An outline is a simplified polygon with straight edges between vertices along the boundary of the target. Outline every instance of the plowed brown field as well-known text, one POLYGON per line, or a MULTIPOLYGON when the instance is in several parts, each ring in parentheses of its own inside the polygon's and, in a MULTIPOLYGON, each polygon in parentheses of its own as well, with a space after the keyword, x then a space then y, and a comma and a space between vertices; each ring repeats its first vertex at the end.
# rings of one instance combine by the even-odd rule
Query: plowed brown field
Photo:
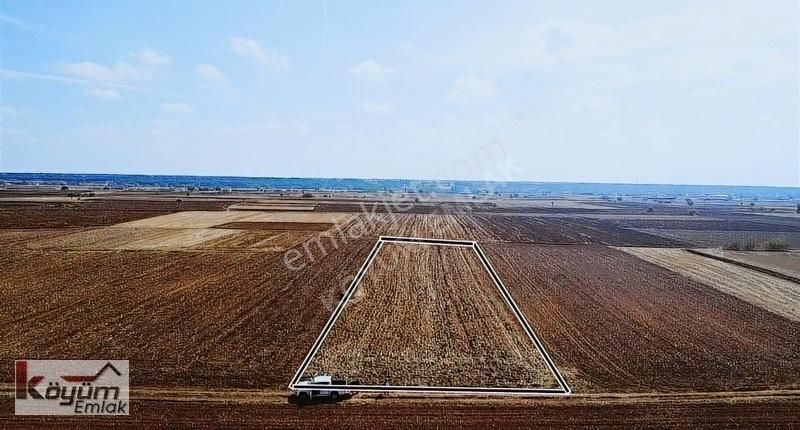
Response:
MULTIPOLYGON (((0 312, 0 361, 9 362, 21 358, 125 358, 131 360, 132 386, 280 387, 286 384, 329 315, 330 296, 362 264, 372 242, 352 242, 348 248, 332 252, 304 270, 292 272, 283 265, 281 253, 125 251, 41 251, 0 248, 0 296, 6 309, 14 312, 0 312)), ((11 382, 11 372, 2 372, 2 382, 11 382)))
POLYGON ((503 241, 549 244, 596 244, 626 246, 634 245, 647 246, 681 246, 685 243, 674 240, 611 225, 603 225, 600 220, 593 219, 545 217, 512 216, 492 215, 494 216, 474 215, 474 223, 483 226, 488 231, 488 235, 503 241))
POLYGON ((695 429, 741 428, 750 429, 792 429, 800 425, 800 400, 796 397, 737 395, 733 392, 730 397, 610 399, 509 399, 419 398, 413 399, 357 397, 344 403, 307 406, 290 404, 283 397, 259 400, 259 396, 235 401, 211 401, 188 398, 180 399, 133 399, 130 416, 100 417, 35 417, 13 416, 13 401, 0 402, 0 424, 10 428, 62 429, 66 427, 79 427, 83 429, 133 429, 150 428, 161 429, 190 428, 197 429, 234 428, 240 429, 297 428, 319 429, 322 422, 327 427, 374 429, 514 429, 521 428, 572 429, 628 429, 632 428, 695 429))
MULTIPOLYGON (((640 232, 652 235, 656 235, 667 239, 686 244, 682 247, 700 247, 707 248, 724 246, 730 243, 745 243, 749 241, 753 241, 757 244, 773 239, 779 239, 784 241, 794 249, 800 248, 800 233, 796 232, 785 232, 778 229, 775 231, 745 231, 739 230, 723 231, 711 230, 707 231, 701 230, 646 229, 639 229, 640 232)), ((647 244, 633 244, 636 246, 654 246, 647 244)))
MULTIPOLYGON (((711 281, 749 280, 750 273, 718 272, 697 280, 602 245, 672 247, 705 241, 718 245, 734 237, 783 237, 795 244, 795 220, 730 213, 737 220, 776 225, 750 232, 733 230, 753 224, 730 224, 731 231, 705 231, 730 210, 701 208, 704 220, 675 218, 687 208, 657 207, 653 215, 645 215, 646 204, 607 203, 609 209, 483 205, 479 203, 419 204, 403 215, 342 213, 362 210, 357 201, 319 202, 322 211, 219 211, 243 199, 174 201, 161 199, 0 203, 0 364, 23 358, 130 359, 134 399, 129 417, 13 417, 13 372, 0 372, 0 428, 93 427, 98 428, 187 427, 200 428, 331 427, 392 428, 645 427, 672 428, 791 428, 800 426, 800 323, 728 293, 711 281), (378 235, 478 240, 576 395, 567 399, 359 396, 340 404, 298 405, 288 402, 286 386, 323 327, 341 294, 368 254, 378 235), (324 232, 215 228, 227 222, 326 223, 337 226, 324 232), (286 267, 284 249, 298 249, 297 271, 286 267), (342 236, 362 221, 364 234, 342 236), (640 221, 607 223, 628 216, 640 221), (638 233, 633 227, 653 227, 638 233)), ((436 248, 405 255, 396 251, 382 254, 332 333, 315 366, 369 382, 548 386, 535 350, 516 322, 509 323, 507 310, 479 262, 456 248, 436 248)), ((692 262, 676 262, 684 271, 692 262)))
POLYGON ((321 371, 372 386, 380 384, 467 387, 558 388, 558 384, 548 369, 543 359, 516 319, 472 249, 414 244, 384 244, 364 278, 307 370, 307 376, 321 371))
POLYGON ((800 324, 617 250, 603 247, 506 245, 488 244, 484 249, 559 368, 575 391, 710 391, 800 386, 800 324))

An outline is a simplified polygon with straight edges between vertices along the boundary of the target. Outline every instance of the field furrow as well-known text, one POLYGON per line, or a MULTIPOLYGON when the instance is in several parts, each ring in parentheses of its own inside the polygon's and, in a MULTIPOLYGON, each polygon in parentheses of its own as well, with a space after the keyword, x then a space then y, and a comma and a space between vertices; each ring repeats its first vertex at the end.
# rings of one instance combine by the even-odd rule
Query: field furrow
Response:
POLYGON ((575 391, 707 391, 800 386, 800 324, 684 276, 611 248, 592 246, 543 246, 516 244, 487 244, 484 248, 509 289, 575 391))
POLYGON ((800 321, 800 284, 782 279, 749 269, 714 259, 690 253, 682 249, 626 248, 621 249, 644 260, 684 275, 699 282, 746 301, 776 314, 795 321, 800 321))
POLYGON ((344 378, 357 380, 363 384, 372 384, 479 387, 558 388, 557 383, 547 368, 540 354, 515 318, 472 249, 413 244, 384 244, 360 285, 357 300, 349 302, 309 367, 306 373, 325 372, 344 378))

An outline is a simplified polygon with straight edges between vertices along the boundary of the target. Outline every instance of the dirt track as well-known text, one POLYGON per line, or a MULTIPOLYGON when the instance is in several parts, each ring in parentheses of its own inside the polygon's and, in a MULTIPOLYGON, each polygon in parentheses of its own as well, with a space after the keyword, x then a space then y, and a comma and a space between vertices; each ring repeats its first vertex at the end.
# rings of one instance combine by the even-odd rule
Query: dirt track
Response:
POLYGON ((99 418, 81 417, 13 417, 13 403, 9 399, 0 402, 0 425, 10 428, 16 427, 61 428, 72 425, 84 428, 191 428, 200 429, 221 428, 319 428, 322 420, 328 428, 385 428, 390 429, 421 428, 473 428, 477 429, 538 427, 543 428, 717 428, 733 426, 743 428, 793 428, 800 425, 800 419, 796 412, 800 407, 800 397, 795 395, 785 396, 742 395, 733 397, 675 398, 652 398, 648 401, 636 401, 605 399, 528 400, 524 399, 435 399, 357 398, 338 404, 299 406, 288 403, 285 398, 267 398, 245 401, 218 401, 133 399, 131 407, 131 415, 127 417, 99 418))

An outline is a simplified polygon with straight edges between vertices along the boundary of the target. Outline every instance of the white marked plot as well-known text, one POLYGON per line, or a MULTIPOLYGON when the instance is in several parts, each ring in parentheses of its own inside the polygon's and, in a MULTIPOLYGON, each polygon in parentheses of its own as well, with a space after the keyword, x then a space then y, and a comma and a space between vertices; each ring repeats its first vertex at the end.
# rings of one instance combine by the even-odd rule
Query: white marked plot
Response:
POLYGON ((330 373, 338 383, 326 387, 354 391, 481 393, 489 394, 568 395, 570 389, 477 243, 473 241, 442 240, 381 236, 291 381, 290 387, 316 373, 330 373))

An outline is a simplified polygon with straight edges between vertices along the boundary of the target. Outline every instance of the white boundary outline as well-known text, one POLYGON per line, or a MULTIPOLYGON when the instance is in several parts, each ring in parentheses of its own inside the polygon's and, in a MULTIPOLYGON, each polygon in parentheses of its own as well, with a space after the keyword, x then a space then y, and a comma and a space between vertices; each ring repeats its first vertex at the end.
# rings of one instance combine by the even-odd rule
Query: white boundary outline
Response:
POLYGON ((449 240, 407 237, 380 236, 340 301, 307 355, 294 375, 288 387, 293 391, 344 309, 385 242, 389 243, 446 246, 472 248, 489 274, 495 285, 545 362, 549 370, 559 384, 559 388, 546 389, 542 388, 464 387, 373 385, 353 385, 303 384, 301 388, 336 389, 357 392, 395 392, 418 393, 423 392, 469 394, 514 395, 559 396, 569 396, 572 392, 558 369, 513 299, 510 293, 497 274, 486 256, 476 241, 468 240, 449 240))

